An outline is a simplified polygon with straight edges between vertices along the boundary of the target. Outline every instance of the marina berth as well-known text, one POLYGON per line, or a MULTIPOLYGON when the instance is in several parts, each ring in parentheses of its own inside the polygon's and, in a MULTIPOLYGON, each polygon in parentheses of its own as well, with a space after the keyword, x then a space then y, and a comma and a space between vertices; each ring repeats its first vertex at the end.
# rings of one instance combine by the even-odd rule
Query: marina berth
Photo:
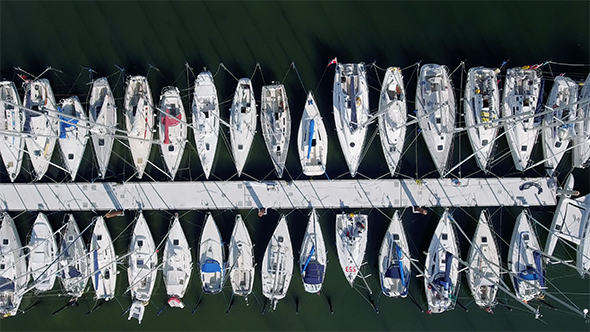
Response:
POLYGON ((207 71, 203 71, 197 77, 195 81, 194 87, 192 109, 192 127, 194 135, 197 152, 206 178, 208 179, 213 165, 217 148, 219 129, 219 104, 217 92, 211 72, 207 71))
POLYGON ((0 84, 0 127, 5 133, 0 136, 0 154, 7 172, 11 181, 14 182, 21 170, 22 163, 24 156, 25 141, 21 134, 23 130, 25 120, 25 116, 15 84, 11 81, 2 81, 0 84))
POLYGON ((104 179, 107 171, 112 152, 113 145, 118 124, 116 103, 110 86, 107 78, 103 77, 93 81, 88 104, 88 115, 90 122, 89 130, 93 145, 100 178, 104 179))
POLYGON ((125 93, 124 102, 125 120, 129 146, 138 179, 142 178, 146 167, 149 161, 152 143, 154 122, 154 105, 150 88, 146 77, 142 76, 133 76, 128 78, 125 93))

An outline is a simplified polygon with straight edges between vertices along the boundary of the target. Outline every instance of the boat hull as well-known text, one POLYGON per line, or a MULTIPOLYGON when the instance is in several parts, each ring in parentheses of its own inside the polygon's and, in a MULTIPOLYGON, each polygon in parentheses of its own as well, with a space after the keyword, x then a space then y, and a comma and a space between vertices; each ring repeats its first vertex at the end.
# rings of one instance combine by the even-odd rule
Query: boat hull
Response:
POLYGON ((31 251, 29 258, 28 270, 32 277, 34 288, 39 292, 46 292, 53 288, 58 270, 58 265, 55 260, 57 255, 57 243, 50 224, 45 214, 40 212, 37 217, 33 225, 28 246, 31 251))
POLYGON ((246 163, 256 132, 257 124, 257 118, 256 103, 251 81, 247 78, 241 78, 238 82, 234 95, 232 105, 230 111, 230 139, 232 147, 232 153, 238 176, 240 176, 246 163))
POLYGON ((224 254, 221 236, 212 215, 209 213, 206 218, 205 224, 203 227, 199 248, 199 268, 203 290, 205 293, 216 294, 222 291, 225 276, 224 261, 224 254))
POLYGON ((380 96, 378 112, 379 116, 378 119, 379 133, 382 149, 389 169, 392 176, 396 175, 399 162, 403 153, 406 130, 407 109, 406 102, 406 93, 403 81, 403 77, 400 69, 395 67, 388 67, 384 78, 380 96))
POLYGON ((117 259, 111 237, 103 217, 100 216, 95 219, 95 224, 91 238, 89 250, 90 258, 90 270, 92 283, 95 291, 95 298, 107 301, 115 297, 115 291, 117 275, 117 259))
POLYGON ((160 99, 158 114, 159 134, 159 139, 162 155, 167 168, 168 174, 173 181, 177 172, 184 153, 187 134, 187 122, 184 108, 178 88, 169 86, 163 89, 160 99))
POLYGON ((590 102, 586 99, 590 99, 590 73, 585 81, 583 86, 579 94, 579 100, 587 100, 579 104, 577 108, 577 118, 583 120, 575 124, 576 137, 574 138, 573 159, 573 167, 583 168, 587 167, 590 162, 590 102))
POLYGON ((352 288, 355 279, 360 271, 364 258, 366 248, 368 233, 368 216, 361 214, 354 214, 338 214, 336 217, 336 244, 339 261, 343 272, 347 280, 352 288))
POLYGON ((233 292, 236 295, 245 297, 247 301, 248 295, 252 292, 254 279, 255 278, 253 245, 247 229, 242 217, 238 214, 236 218, 234 229, 229 243, 228 262, 230 272, 230 280, 233 292))
POLYGON ((299 265, 305 291, 309 293, 319 293, 322 287, 327 266, 327 254, 324 239, 319 221, 319 216, 314 208, 309 215, 309 220, 303 240, 300 252, 299 265))
POLYGON ((84 242, 77 224, 72 214, 69 214, 67 223, 60 242, 60 270, 59 275, 66 294, 72 298, 77 298, 81 297, 85 289, 90 274, 89 267, 88 253, 85 246, 84 242))
POLYGON ((291 239, 285 217, 282 216, 271 238, 265 252, 261 268, 262 280, 262 289, 263 295, 271 301, 271 307, 275 310, 277 301, 285 297, 291 281, 293 271, 294 261, 291 239))
POLYGON ((27 272, 26 260, 23 251, 21 242, 16 227, 12 218, 5 212, 0 215, 1 222, 0 227, 0 264, 4 266, 0 273, 0 285, 2 285, 0 292, 0 315, 5 316, 13 316, 17 314, 23 295, 23 290, 26 286, 29 279, 27 272))
POLYGON ((411 276, 411 258, 408 243, 402 222, 396 210, 391 220, 382 243, 378 258, 381 286, 383 294, 389 297, 400 297, 405 298, 408 293, 408 289, 411 276))
POLYGON ((215 87, 212 74, 208 71, 204 71, 199 74, 195 80, 193 104, 192 105, 193 129, 196 147, 206 179, 208 179, 213 165, 217 147, 219 130, 219 105, 216 87, 215 87))
POLYGON ((133 76, 128 79, 124 102, 125 116, 128 141, 132 157, 138 178, 141 179, 148 163, 152 145, 154 121, 154 105, 150 88, 146 77, 140 76, 133 76))
POLYGON ((135 226, 133 231, 129 249, 129 256, 128 275, 129 289, 131 293, 131 297, 134 301, 147 302, 150 300, 156 279, 158 267, 158 257, 154 240, 143 214, 139 212, 135 222, 135 226))
MULTIPOLYGON (((179 220, 178 216, 172 217, 171 226, 166 241, 164 249, 163 262, 163 276, 167 294, 171 298, 175 298, 179 301, 183 298, 188 287, 192 272, 192 261, 191 250, 179 220)), ((184 307, 182 302, 170 301, 169 304, 184 307)))
POLYGON ((93 81, 92 89, 90 95, 89 107, 90 133, 94 149, 99 172, 98 176, 104 180, 109 163, 111 155, 117 127, 117 110, 113 94, 107 79, 103 77, 93 81))
POLYGON ((87 117, 81 104, 78 98, 75 96, 62 100, 58 109, 60 118, 59 141, 61 155, 65 168, 69 174, 72 181, 75 180, 79 167, 83 157, 88 138, 88 126, 87 117))
POLYGON ((310 91, 308 94, 298 132, 297 141, 299 157, 303 172, 306 176, 316 176, 324 174, 327 161, 328 149, 328 136, 321 116, 317 105, 312 93, 310 91))
POLYGON ((24 124, 24 112, 23 112, 16 87, 14 83, 10 81, 4 81, 0 83, 0 127, 3 132, 0 136, 0 154, 10 179, 13 183, 20 172, 24 155, 24 139, 21 135, 24 124))
POLYGON ((285 163, 287 158, 291 133, 291 118, 287 95, 284 86, 281 84, 275 85, 263 86, 261 93, 261 124, 264 140, 275 169, 277 176, 281 179, 284 169, 285 163))

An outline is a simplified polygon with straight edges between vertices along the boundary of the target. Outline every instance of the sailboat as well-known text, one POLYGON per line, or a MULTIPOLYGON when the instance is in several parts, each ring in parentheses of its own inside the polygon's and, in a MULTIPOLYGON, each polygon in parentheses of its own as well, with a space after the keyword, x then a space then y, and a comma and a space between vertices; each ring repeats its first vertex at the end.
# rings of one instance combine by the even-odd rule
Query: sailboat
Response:
MULTIPOLYGON (((586 101, 577 106, 577 118, 583 120, 575 123, 575 129, 576 135, 574 139, 574 146, 572 155, 573 163, 572 161, 574 167, 583 168, 587 167, 590 163, 590 101, 586 101)), ((586 79, 582 88, 579 94, 579 100, 590 99, 590 73, 586 79)))
POLYGON ((336 129, 342 150, 347 164, 352 177, 354 177, 361 162, 369 120, 369 107, 368 88, 364 63, 352 64, 345 64, 337 63, 336 66, 333 90, 333 109, 336 129))
POLYGON ((95 299, 104 299, 106 302, 115 297, 115 291, 117 275, 117 259, 111 237, 103 217, 99 216, 94 221, 94 227, 90 242, 89 250, 90 262, 90 271, 92 283, 95 291, 95 299))
POLYGON ((33 279, 33 286, 37 292, 43 292, 51 290, 53 288, 58 270, 58 264, 56 263, 57 251, 57 243, 50 224, 45 214, 40 211, 32 227, 28 245, 30 252, 28 270, 33 279))
POLYGON ((129 288, 133 302, 130 308, 128 319, 135 318, 141 323, 145 309, 150 300, 157 276, 158 264, 158 259, 156 247, 154 240, 143 214, 139 212, 135 222, 135 226, 133 231, 129 249, 129 259, 128 274, 129 288))
POLYGON ((224 258, 223 246, 221 236, 211 213, 208 213, 206 219, 205 224, 202 231, 199 248, 199 268, 203 290, 205 292, 211 294, 216 294, 222 291, 224 281, 225 271, 223 266, 224 258))
POLYGON ((398 169, 398 165, 402 155, 405 139, 407 114, 406 99, 406 94, 401 69, 396 67, 389 67, 386 71, 380 95, 378 112, 379 116, 378 118, 379 134, 384 155, 389 169, 392 176, 395 176, 398 169))
POLYGON ((404 298, 408 295, 409 284, 411 276, 411 258, 407 239, 402 222, 397 210, 391 220, 380 249, 378 262, 382 293, 389 297, 400 297, 404 298))
POLYGON ((542 105, 542 93, 543 89, 540 74, 537 70, 532 69, 512 68, 507 71, 503 95, 502 108, 502 116, 505 120, 504 128, 514 162, 517 170, 524 171, 529 163, 533 147, 535 143, 538 131, 539 121, 533 116, 537 111, 538 106, 542 105))
POLYGON ((233 294, 244 297, 248 304, 247 298, 252 291, 255 274, 254 265, 255 267, 253 247, 247 228, 240 214, 236 215, 235 224, 229 244, 228 261, 230 278, 233 294))
POLYGON ((172 223, 169 230, 164 249, 163 262, 163 276, 167 294, 169 298, 168 303, 171 307, 175 307, 184 308, 182 301, 188 286, 192 272, 192 260, 191 251, 177 214, 172 218, 172 223))
POLYGON ((192 106, 193 122, 193 129, 197 151, 204 171, 205 176, 208 180, 213 164, 217 146, 219 130, 219 103, 216 89, 211 72, 207 71, 203 71, 197 77, 195 81, 193 102, 192 106))
POLYGON ((422 131, 424 139, 438 171, 441 176, 445 175, 451 155, 451 151, 453 135, 455 128, 456 108, 454 91, 447 66, 435 64, 428 64, 421 67, 416 92, 416 111, 419 125, 422 131))
POLYGON ((137 174, 137 178, 141 179, 143 175, 149 159, 152 144, 154 120, 153 101, 147 78, 143 76, 133 76, 128 79, 124 100, 125 120, 129 146, 137 174))
POLYGON ((0 228, 0 268, 0 306, 0 316, 13 316, 17 314, 23 296, 23 292, 29 279, 27 272, 26 262, 21 243, 16 227, 12 218, 6 213, 2 213, 0 217, 1 221, 0 228))
POLYGON ((234 95, 232 105, 230 111, 230 139, 232 148, 232 152, 238 175, 240 176, 247 160, 254 137, 256 133, 257 119, 256 103, 251 82, 249 78, 241 78, 238 82, 234 95))
POLYGON ((23 131, 24 119, 24 115, 15 84, 11 81, 2 81, 0 84, 0 127, 2 131, 0 134, 0 152, 6 169, 12 183, 20 173, 24 152, 24 140, 20 133, 23 131))
POLYGON ((352 287, 355 279, 363 262, 366 248, 368 233, 368 216, 363 214, 347 214, 344 213, 336 215, 336 245, 339 261, 345 277, 352 287))
POLYGON ((278 224, 271 238, 264 254, 261 270, 262 278, 262 291, 264 296, 270 300, 272 309, 276 309, 277 302, 285 297, 289 287, 293 271, 294 260, 291 240, 285 216, 281 216, 278 224))
POLYGON ((66 294, 72 298, 77 299, 81 297, 86 287, 89 276, 89 257, 81 234, 74 218, 72 214, 67 214, 68 220, 66 226, 61 235, 59 262, 60 267, 59 276, 66 294))
POLYGON ((291 118, 289 105, 284 85, 280 84, 262 86, 261 99, 261 124, 264 140, 278 177, 282 177, 283 172, 288 153, 291 131, 291 118))
POLYGON ((117 127, 117 110, 114 97, 107 78, 103 77, 93 81, 90 95, 89 104, 90 133, 92 140, 99 170, 99 177, 104 179, 108 166, 112 151, 114 141, 114 137, 117 127))
POLYGON ((510 244, 508 255, 508 266, 514 286, 516 296, 522 301, 527 302, 531 300, 543 297, 543 291, 545 288, 545 273, 542 255, 542 251, 536 234, 529 218, 528 211, 524 210, 517 216, 510 244))
POLYGON ((454 309, 459 291, 460 285, 459 265, 460 253, 457 238, 453 224, 452 216, 447 209, 445 210, 436 228, 427 253, 425 264, 424 279, 427 302, 428 302, 428 313, 442 313, 446 311, 454 309))
POLYGON ((170 178, 174 179, 183 155, 187 138, 187 124, 185 112, 178 88, 171 86, 163 88, 160 98, 160 107, 158 115, 159 133, 159 137, 162 155, 164 159, 170 178))
POLYGON ((543 145, 543 153, 545 161, 545 168, 549 176, 552 176, 555 170, 562 158, 572 138, 576 136, 574 121, 578 115, 576 103, 578 99, 578 84, 568 77, 562 76, 556 77, 548 99, 546 107, 555 111, 543 115, 543 127, 542 131, 543 145))
POLYGON ((324 174, 327 161, 328 149, 328 138, 326 130, 316 102, 311 91, 308 94, 298 132, 297 143, 300 160, 304 174, 308 176, 314 176, 324 174))
POLYGON ((493 229, 488 214, 486 210, 482 210, 478 222, 469 252, 468 260, 467 279, 467 283, 470 289, 475 302, 480 307, 491 313, 493 308, 497 303, 497 296, 499 288, 501 268, 501 262, 499 249, 494 236, 493 229))
POLYGON ((87 117, 81 104, 76 95, 62 100, 58 108, 60 122, 59 123, 59 142, 62 158, 65 168, 70 175, 72 181, 75 180, 80 163, 83 157, 88 138, 88 128, 87 117))
POLYGON ((463 104, 465 123, 469 139, 473 150, 475 154, 475 159, 480 169, 487 173, 489 169, 490 160, 492 156, 494 143, 498 132, 499 126, 497 122, 500 114, 500 98, 496 72, 492 69, 481 67, 469 68, 463 104))
POLYGON ((317 212, 314 208, 309 215, 309 220, 303 240, 300 253, 299 262, 304 288, 307 293, 319 293, 322 287, 326 271, 327 263, 327 254, 324 240, 321 229, 317 212))
POLYGON ((48 169, 58 136, 58 120, 57 107, 52 89, 47 79, 40 79, 32 81, 25 81, 24 86, 25 91, 23 105, 25 108, 25 122, 23 126, 23 133, 27 134, 25 141, 28 152, 35 174, 34 180, 40 180, 45 174, 48 169))

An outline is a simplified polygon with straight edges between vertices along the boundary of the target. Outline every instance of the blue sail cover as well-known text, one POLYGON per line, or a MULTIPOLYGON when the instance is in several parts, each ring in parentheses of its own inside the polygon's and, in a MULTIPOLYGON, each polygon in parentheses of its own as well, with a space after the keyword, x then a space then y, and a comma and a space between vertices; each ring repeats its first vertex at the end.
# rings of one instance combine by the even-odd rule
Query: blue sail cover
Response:
POLYGON ((0 292, 13 292, 15 289, 15 283, 11 280, 7 278, 4 277, 0 277, 0 292))
POLYGON ((81 276, 80 270, 79 272, 74 266, 69 266, 69 276, 70 278, 74 278, 80 276, 81 276))
POLYGON ((307 266, 306 270, 305 271, 305 275, 303 278, 304 283, 309 284, 321 284, 323 280, 323 278, 324 266, 320 264, 316 261, 311 261, 307 266))
POLYGON ((533 254, 534 259, 536 267, 536 271, 539 276, 539 280, 541 288, 542 286, 543 288, 545 284, 544 275, 545 271, 543 269, 541 260, 542 256, 538 251, 534 251, 533 254))
POLYGON ((95 285, 99 286, 98 285, 100 272, 98 264, 98 250, 94 250, 93 255, 93 263, 94 271, 95 285))
POLYGON ((213 259, 209 259, 207 260, 206 260, 202 267, 202 272, 206 273, 210 273, 221 272, 221 268, 220 263, 213 259))
POLYGON ((313 244, 307 259, 302 270, 302 274, 304 274, 306 271, 308 265, 312 257, 315 252, 315 244, 313 244))
POLYGON ((406 282, 403 264, 402 259, 403 255, 401 249, 401 247, 396 244, 395 244, 397 255, 398 267, 401 281, 403 286, 406 287, 406 282))
POLYGON ((448 290, 450 286, 451 281, 450 278, 450 271, 451 273, 453 255, 449 252, 447 250, 446 255, 446 261, 445 272, 444 277, 440 278, 435 281, 437 283, 441 286, 446 290, 448 290))
MULTIPOLYGON (((74 127, 78 123, 78 119, 69 117, 70 116, 63 116, 59 115, 60 121, 60 134, 59 138, 66 138, 66 129, 69 127, 74 127)), ((62 109, 60 107, 60 113, 62 109)))
POLYGON ((314 119, 310 120, 309 131, 308 148, 307 159, 311 158, 310 157, 314 133, 314 119))
POLYGON ((356 94, 354 82, 354 77, 351 77, 350 100, 351 98, 351 120, 350 125, 353 131, 357 129, 358 125, 357 123, 356 102, 355 98, 356 94))

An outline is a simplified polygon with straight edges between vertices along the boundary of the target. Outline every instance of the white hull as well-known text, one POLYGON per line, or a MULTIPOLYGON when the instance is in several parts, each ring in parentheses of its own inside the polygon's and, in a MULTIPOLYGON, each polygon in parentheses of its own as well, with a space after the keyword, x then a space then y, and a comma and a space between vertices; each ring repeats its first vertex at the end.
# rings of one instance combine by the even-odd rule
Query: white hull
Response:
POLYGON ((193 104, 192 103, 193 130, 195 137, 196 148, 202 165, 205 176, 208 180, 212 168, 217 147, 219 130, 219 105, 217 93, 214 83, 212 74, 208 71, 204 71, 199 74, 195 82, 193 104))
POLYGON ((99 78, 93 82, 89 103, 90 133, 92 140, 99 170, 99 176, 104 180, 108 166, 112 151, 117 125, 117 111, 115 101, 110 87, 107 78, 99 78))
POLYGON ((21 134, 24 123, 24 115, 21 105, 16 87, 14 83, 10 81, 4 81, 0 83, 0 129, 3 131, 0 134, 0 154, 10 179, 13 183, 20 172, 24 153, 24 140, 21 134))
POLYGON ((364 147, 367 130, 369 123, 369 107, 368 88, 364 64, 343 64, 337 63, 333 88, 333 109, 336 128, 341 148, 352 177, 355 176, 361 160, 364 147))
POLYGON ((202 231, 199 248, 199 268, 203 290, 205 293, 215 294, 220 293, 223 287, 225 273, 224 266, 224 256, 222 240, 216 224, 211 214, 209 213, 206 218, 205 224, 202 231))
POLYGON ((23 290, 26 286, 29 279, 27 273, 26 259, 23 254, 22 245, 13 220, 6 212, 0 215, 1 220, 0 229, 0 265, 5 266, 0 271, 0 316, 12 316, 16 315, 23 296, 23 290))
MULTIPOLYGON (((574 140, 573 157, 573 167, 584 168, 590 163, 590 101, 586 101, 578 105, 577 112, 577 119, 584 119, 580 122, 576 122, 575 126, 576 136, 574 140)), ((579 94, 579 100, 590 98, 590 73, 585 81, 583 86, 579 94)))
POLYGON ((291 115, 285 88, 281 83, 277 85, 263 86, 261 93, 261 124, 264 140, 275 169, 277 176, 281 179, 284 169, 285 163, 287 158, 291 133, 291 115))
POLYGON ((363 262, 366 248, 368 233, 368 216, 361 214, 354 214, 340 214, 336 215, 336 245, 339 261, 343 272, 347 280, 352 287, 355 279, 363 262))
POLYGON ((60 255, 59 260, 60 268, 59 275, 63 285, 66 294, 72 298, 77 298, 81 297, 85 289, 90 273, 88 255, 82 236, 80 235, 80 231, 72 214, 68 214, 68 223, 63 231, 60 243, 60 255))
POLYGON ((242 217, 238 214, 236 218, 235 224, 229 244, 228 259, 228 263, 230 271, 230 280, 233 292, 236 295, 245 297, 246 301, 248 296, 252 291, 255 274, 254 266, 255 266, 253 249, 253 245, 247 229, 242 217))
POLYGON ((53 288, 58 270, 58 265, 56 261, 57 251, 57 243, 50 224, 46 216, 40 212, 37 217, 33 225, 28 246, 30 250, 28 270, 33 279, 33 287, 39 292, 49 291, 53 288))
POLYGON ((384 78, 379 101, 378 118, 379 134, 384 155, 392 177, 396 175, 398 169, 398 165, 402 155, 405 141, 407 112, 406 99, 406 93, 402 74, 400 69, 395 67, 388 67, 384 78))
POLYGON ((92 283, 95 291, 95 299, 103 299, 107 301, 115 297, 115 291, 117 275, 117 261, 112 240, 103 217, 99 216, 95 221, 94 229, 91 238, 89 250, 90 262, 90 270, 92 283))
POLYGON ((154 105, 151 93, 147 79, 142 76, 133 76, 128 79, 125 94, 124 104, 126 128, 127 132, 129 146, 137 174, 137 177, 141 179, 148 163, 152 144, 154 121, 154 113, 153 109, 154 105))
POLYGON ((192 272, 192 261, 191 250, 177 215, 172 220, 172 224, 169 231, 164 249, 163 262, 163 276, 167 294, 171 298, 176 298, 176 301, 167 302, 172 306, 184 307, 181 301, 184 296, 188 286, 192 272))
POLYGON ((159 139, 162 155, 168 171, 168 174, 172 180, 174 179, 183 155, 187 138, 187 121, 185 112, 178 88, 174 87, 165 87, 162 92, 160 99, 158 114, 159 134, 159 139))
POLYGON ((328 149, 328 138, 326 130, 316 102, 311 92, 309 92, 304 109, 298 132, 297 141, 299 156, 302 167, 303 173, 308 176, 315 176, 324 174, 327 161, 328 149))
POLYGON ((238 82, 230 111, 230 137, 232 148, 233 157, 237 170, 238 176, 240 176, 246 163, 256 131, 257 123, 257 118, 256 103, 251 81, 247 78, 241 78, 238 82))
POLYGON ((381 285, 383 294, 389 297, 406 297, 408 293, 408 289, 411 276, 411 258, 408 243, 401 219, 397 210, 391 220, 380 249, 378 262, 381 285))
POLYGON ((261 268, 262 280, 262 289, 263 295, 271 301, 271 309, 276 309, 277 301, 285 297, 289 287, 293 272, 294 260, 292 245, 288 228, 285 217, 282 216, 271 238, 265 252, 261 268))
POLYGON ((128 278, 129 288, 132 300, 146 303, 150 300, 157 276, 158 266, 158 257, 154 240, 143 214, 139 212, 135 222, 135 226, 133 231, 129 249, 128 278))
POLYGON ((316 210, 314 209, 309 215, 309 219, 305 234, 302 243, 299 260, 299 265, 305 291, 309 293, 319 293, 323 283, 327 266, 327 254, 324 239, 316 210))
POLYGON ((74 96, 61 101, 58 108, 60 120, 59 127, 59 142, 61 154, 64 165, 72 180, 75 180, 80 163, 83 157, 88 138, 88 126, 87 117, 81 104, 77 97, 74 96))

